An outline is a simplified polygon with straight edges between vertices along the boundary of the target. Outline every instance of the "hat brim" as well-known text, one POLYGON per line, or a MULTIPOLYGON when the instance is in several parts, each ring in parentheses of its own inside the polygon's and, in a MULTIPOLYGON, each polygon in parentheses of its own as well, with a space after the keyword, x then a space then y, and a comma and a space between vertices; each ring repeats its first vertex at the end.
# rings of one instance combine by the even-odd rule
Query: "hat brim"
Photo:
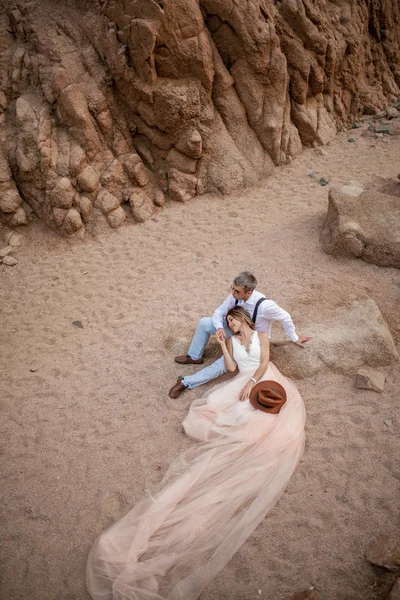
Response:
POLYGON ((251 390, 249 398, 250 402, 255 409, 271 414, 276 414, 287 400, 287 396, 285 388, 277 382, 272 380, 267 380, 257 383, 251 390), (263 392, 263 395, 271 396, 271 406, 260 402, 258 398, 259 392, 263 392), (276 408, 277 401, 279 401, 280 406, 277 411, 276 408))

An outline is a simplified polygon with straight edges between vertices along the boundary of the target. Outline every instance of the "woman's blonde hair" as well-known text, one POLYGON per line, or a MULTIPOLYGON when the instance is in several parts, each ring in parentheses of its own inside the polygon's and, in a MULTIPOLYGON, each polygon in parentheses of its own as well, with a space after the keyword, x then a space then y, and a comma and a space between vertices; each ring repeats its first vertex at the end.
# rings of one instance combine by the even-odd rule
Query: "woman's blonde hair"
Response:
POLYGON ((249 313, 243 308, 239 306, 235 306, 228 311, 226 318, 228 324, 228 315, 235 319, 241 322, 246 324, 253 330, 255 330, 255 326, 251 318, 249 313))

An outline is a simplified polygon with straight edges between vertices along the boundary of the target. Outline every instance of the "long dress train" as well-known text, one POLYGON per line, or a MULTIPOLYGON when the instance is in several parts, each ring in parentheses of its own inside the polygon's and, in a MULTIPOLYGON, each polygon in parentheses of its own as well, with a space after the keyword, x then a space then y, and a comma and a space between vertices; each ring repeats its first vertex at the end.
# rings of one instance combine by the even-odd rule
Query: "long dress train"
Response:
POLYGON ((287 401, 279 413, 274 416, 254 409, 248 400, 239 402, 239 393, 260 364, 260 345, 258 335, 255 331, 248 353, 235 336, 233 342, 234 356, 239 368, 239 374, 228 382, 215 386, 208 395, 194 401, 183 423, 186 433, 201 442, 182 454, 173 462, 155 494, 142 500, 126 515, 98 538, 89 555, 87 567, 87 585, 93 600, 196 600, 204 588, 227 563, 278 500, 301 458, 304 445, 305 409, 297 388, 270 362, 263 378, 277 381, 283 385, 287 393, 287 401))

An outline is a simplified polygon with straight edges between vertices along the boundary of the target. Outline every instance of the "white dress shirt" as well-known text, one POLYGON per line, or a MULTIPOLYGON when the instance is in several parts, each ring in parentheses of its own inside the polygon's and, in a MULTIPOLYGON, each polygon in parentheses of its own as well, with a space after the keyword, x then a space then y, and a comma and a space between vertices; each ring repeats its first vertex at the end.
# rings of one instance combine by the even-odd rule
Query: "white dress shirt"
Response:
MULTIPOLYGON (((273 300, 267 299, 259 305, 255 326, 257 331, 266 332, 269 338, 271 334, 272 321, 277 320, 282 322, 285 332, 294 343, 299 339, 296 333, 294 325, 290 314, 277 305, 273 300)), ((217 308, 212 317, 212 322, 216 329, 223 328, 225 323, 225 318, 228 311, 235 306, 236 301, 231 293, 222 305, 217 308)), ((249 312, 251 318, 252 318, 257 301, 265 295, 255 290, 247 301, 239 300, 237 305, 242 307, 249 312)))

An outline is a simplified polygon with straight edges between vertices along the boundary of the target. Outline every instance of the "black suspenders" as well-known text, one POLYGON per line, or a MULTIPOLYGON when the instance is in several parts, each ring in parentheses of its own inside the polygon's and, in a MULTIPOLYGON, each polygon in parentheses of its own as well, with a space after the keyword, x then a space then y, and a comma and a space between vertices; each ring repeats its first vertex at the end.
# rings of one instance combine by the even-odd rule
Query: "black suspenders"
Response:
MULTIPOLYGON (((252 320, 254 324, 256 321, 257 316, 259 307, 261 304, 263 302, 268 299, 265 297, 261 297, 257 302, 254 310, 252 320)), ((239 301, 237 300, 235 300, 235 306, 237 306, 239 301)))

